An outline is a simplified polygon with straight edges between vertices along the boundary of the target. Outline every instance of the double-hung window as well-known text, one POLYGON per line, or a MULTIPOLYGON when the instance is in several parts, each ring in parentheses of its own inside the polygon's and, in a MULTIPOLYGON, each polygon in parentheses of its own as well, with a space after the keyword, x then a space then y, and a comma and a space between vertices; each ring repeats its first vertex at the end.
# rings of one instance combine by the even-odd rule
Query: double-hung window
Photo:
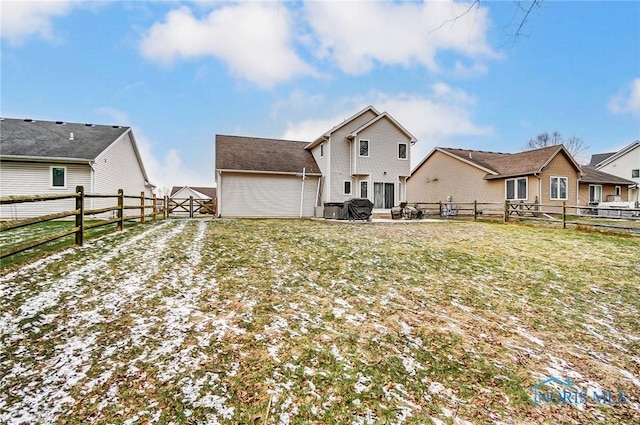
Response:
POLYGON ((550 200, 568 200, 568 177, 560 177, 552 176, 550 179, 550 200))
POLYGON ((525 177, 510 179, 505 180, 505 196, 507 200, 526 200, 528 191, 528 179, 529 178, 525 177))

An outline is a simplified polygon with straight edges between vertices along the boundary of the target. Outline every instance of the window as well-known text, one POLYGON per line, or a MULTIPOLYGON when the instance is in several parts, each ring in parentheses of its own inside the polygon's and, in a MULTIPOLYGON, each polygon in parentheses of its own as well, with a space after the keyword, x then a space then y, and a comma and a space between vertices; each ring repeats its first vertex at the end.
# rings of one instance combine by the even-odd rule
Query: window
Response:
POLYGON ((368 182, 366 181, 361 181, 360 184, 360 197, 363 198, 368 198, 368 182))
POLYGON ((51 166, 51 188, 66 188, 67 183, 66 180, 66 167, 61 167, 51 166))
POLYGON ((589 185, 589 203, 592 204, 598 204, 601 202, 602 196, 602 186, 600 185, 589 185))
POLYGON ((640 169, 633 169, 632 172, 632 178, 640 178, 640 169))
POLYGON ((568 200, 567 186, 568 187, 568 177, 550 177, 550 200, 568 200))
POLYGON ((343 187, 344 191, 343 194, 346 195, 350 195, 351 193, 351 181, 344 181, 344 185, 343 187))
POLYGON ((615 186, 615 196, 621 196, 621 186, 615 186))
POLYGON ((324 157, 324 143, 321 143, 320 146, 320 157, 324 157))
POLYGON ((369 140, 360 140, 359 143, 359 156, 364 157, 368 157, 369 155, 369 140))
POLYGON ((506 200, 526 200, 528 191, 528 178, 523 176, 522 178, 510 179, 505 180, 506 190, 506 200))
POLYGON ((405 143, 399 143, 398 146, 398 159, 407 159, 407 144, 405 143))

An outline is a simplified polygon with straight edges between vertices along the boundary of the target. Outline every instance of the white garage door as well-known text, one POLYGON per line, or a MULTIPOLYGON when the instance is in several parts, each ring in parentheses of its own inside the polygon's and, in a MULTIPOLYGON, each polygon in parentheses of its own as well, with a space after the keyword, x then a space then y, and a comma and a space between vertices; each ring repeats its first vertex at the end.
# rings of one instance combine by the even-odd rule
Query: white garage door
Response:
MULTIPOLYGON (((300 176, 288 176, 260 174, 223 173, 220 186, 218 190, 220 214, 224 217, 299 217, 302 188, 302 180, 300 176)), ((307 177, 304 184, 303 217, 313 217, 318 185, 318 177, 307 177)))

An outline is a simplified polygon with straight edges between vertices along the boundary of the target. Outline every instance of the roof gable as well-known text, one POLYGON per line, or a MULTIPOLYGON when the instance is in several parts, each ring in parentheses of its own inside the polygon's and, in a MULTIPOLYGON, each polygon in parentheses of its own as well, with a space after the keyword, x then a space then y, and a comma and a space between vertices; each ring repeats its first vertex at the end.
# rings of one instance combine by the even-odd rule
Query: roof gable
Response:
POLYGON ((366 113, 372 112, 376 117, 380 115, 380 112, 375 109, 371 104, 363 109, 332 128, 317 138, 305 148, 307 149, 311 149, 330 137, 330 135, 353 121, 366 113))
POLYGON ((202 196, 198 196, 202 199, 203 198, 215 199, 216 195, 216 187, 206 187, 184 186, 173 186, 169 196, 172 197, 179 195, 182 192, 191 192, 202 196))
POLYGON ((640 149, 640 140, 637 141, 633 142, 625 147, 619 151, 607 157, 598 163, 596 164, 589 164, 592 165, 596 165, 597 169, 608 164, 622 157, 636 149, 640 149))
POLYGON ((410 142, 413 144, 418 140, 398 122, 390 115, 386 112, 383 113, 374 118, 352 132, 347 138, 353 138, 357 137, 357 134, 361 132, 370 127, 379 121, 385 119, 392 123, 395 126, 404 134, 409 138, 410 142))
POLYGON ((320 174, 320 170, 311 152, 305 149, 309 142, 223 135, 216 135, 216 170, 224 170, 283 173, 301 173, 304 167, 306 174, 320 174))
POLYGON ((76 160, 92 161, 115 141, 130 129, 129 127, 71 123, 15 119, 5 118, 0 121, 0 153, 1 157, 50 158, 66 158, 76 160))

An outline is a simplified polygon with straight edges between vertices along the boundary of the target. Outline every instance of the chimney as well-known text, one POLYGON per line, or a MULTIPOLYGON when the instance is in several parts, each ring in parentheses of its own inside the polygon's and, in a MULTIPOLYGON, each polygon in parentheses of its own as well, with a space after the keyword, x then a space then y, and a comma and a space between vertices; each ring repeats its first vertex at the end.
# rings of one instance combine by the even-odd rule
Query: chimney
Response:
POLYGON ((74 140, 74 136, 73 132, 71 132, 69 138, 70 141, 73 141, 74 140))

